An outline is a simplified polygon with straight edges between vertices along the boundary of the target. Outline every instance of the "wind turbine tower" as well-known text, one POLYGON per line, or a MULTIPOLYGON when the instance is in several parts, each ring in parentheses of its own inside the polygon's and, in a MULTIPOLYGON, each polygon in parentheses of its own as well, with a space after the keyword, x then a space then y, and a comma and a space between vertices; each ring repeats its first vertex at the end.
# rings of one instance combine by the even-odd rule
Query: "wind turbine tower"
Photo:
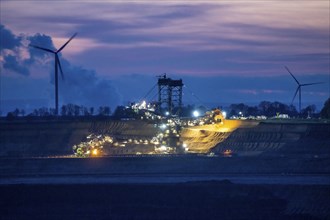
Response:
POLYGON ((57 116, 59 111, 58 104, 58 69, 60 69, 62 79, 64 79, 64 77, 60 61, 58 54, 63 50, 66 46, 77 34, 76 32, 70 39, 57 50, 53 50, 30 44, 30 46, 47 52, 52 53, 55 55, 55 113, 57 116))
POLYGON ((308 83, 304 84, 300 84, 298 80, 296 78, 291 72, 288 67, 285 66, 286 69, 290 74, 296 82, 298 86, 296 90, 293 98, 291 104, 292 104, 298 92, 299 92, 299 113, 301 113, 301 89, 303 86, 307 86, 319 84, 321 84, 324 82, 308 83))

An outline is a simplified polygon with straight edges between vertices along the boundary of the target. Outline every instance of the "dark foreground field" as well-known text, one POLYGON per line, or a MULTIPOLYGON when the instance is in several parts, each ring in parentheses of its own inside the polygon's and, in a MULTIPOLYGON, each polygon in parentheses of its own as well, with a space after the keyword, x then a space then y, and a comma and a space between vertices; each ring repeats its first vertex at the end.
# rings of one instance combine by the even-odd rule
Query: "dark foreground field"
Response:
POLYGON ((44 158, 0 159, 0 219, 133 219, 268 219, 330 219, 330 189, 329 158, 262 157, 235 157, 229 158, 197 156, 183 156, 155 157, 118 157, 96 158, 44 158))
POLYGON ((234 184, 229 181, 213 181, 167 184, 87 184, 65 185, 0 185, 0 207, 1 219, 283 219, 329 219, 330 205, 330 186, 300 185, 252 185, 234 184))

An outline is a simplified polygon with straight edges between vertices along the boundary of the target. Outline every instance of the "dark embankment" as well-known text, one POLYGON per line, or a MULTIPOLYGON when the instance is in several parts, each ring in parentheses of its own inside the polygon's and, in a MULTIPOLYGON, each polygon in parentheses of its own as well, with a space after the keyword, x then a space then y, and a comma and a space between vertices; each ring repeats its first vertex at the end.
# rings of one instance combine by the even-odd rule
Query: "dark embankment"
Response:
POLYGON ((10 122, 6 121, 0 121, 0 157, 22 157, 51 156, 72 154, 72 146, 86 140, 86 136, 92 133, 114 135, 119 138, 140 138, 153 136, 155 132, 154 126, 142 121, 122 121, 107 119, 91 119, 89 120, 51 120, 43 121, 39 120, 31 121, 25 121, 23 120, 10 122))

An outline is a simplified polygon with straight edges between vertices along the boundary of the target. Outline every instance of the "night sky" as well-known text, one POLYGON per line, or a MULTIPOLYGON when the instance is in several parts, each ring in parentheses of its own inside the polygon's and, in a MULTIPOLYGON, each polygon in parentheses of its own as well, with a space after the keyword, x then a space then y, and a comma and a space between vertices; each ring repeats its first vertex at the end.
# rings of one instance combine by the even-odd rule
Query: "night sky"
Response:
MULTIPOLYGON (((318 0, 310 1, 302 0, 207 1, 89 1, 85 0, 63 1, 18 0, 12 1, 1 0, 0 4, 0 65, 1 71, 0 100, 0 110, 3 115, 16 107, 23 108, 27 111, 39 107, 54 107, 54 55, 27 46, 32 44, 52 49, 59 48, 77 31, 78 35, 65 47, 60 56, 65 77, 64 81, 60 78, 60 105, 70 103, 88 106, 108 105, 112 107, 134 101, 140 101, 157 82, 157 76, 167 73, 170 78, 177 79, 182 78, 185 85, 183 100, 185 104, 205 105, 209 107, 224 106, 234 103, 258 104, 261 100, 279 101, 290 105, 297 85, 284 67, 286 65, 301 83, 324 82, 326 83, 302 88, 302 105, 316 104, 319 111, 329 96, 330 66, 330 4, 328 0, 318 0)), ((156 89, 147 99, 155 97, 156 89)))

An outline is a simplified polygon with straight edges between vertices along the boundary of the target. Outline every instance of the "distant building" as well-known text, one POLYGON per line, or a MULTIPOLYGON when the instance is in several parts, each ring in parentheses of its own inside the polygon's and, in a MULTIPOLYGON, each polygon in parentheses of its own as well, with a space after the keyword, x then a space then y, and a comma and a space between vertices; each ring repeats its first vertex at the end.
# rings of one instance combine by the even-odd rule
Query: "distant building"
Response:
POLYGON ((288 114, 279 114, 277 117, 277 118, 286 119, 290 118, 288 114))

